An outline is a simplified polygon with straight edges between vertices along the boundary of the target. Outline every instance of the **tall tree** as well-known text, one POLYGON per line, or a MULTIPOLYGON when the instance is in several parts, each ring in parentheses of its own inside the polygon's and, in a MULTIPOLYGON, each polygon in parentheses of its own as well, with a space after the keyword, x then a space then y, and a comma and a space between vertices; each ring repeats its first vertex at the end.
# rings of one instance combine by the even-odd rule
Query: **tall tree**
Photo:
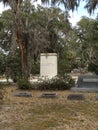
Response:
POLYGON ((27 46, 28 42, 28 38, 27 34, 28 35, 26 31, 24 30, 23 25, 20 19, 20 15, 22 0, 12 0, 14 1, 10 0, 1 0, 5 5, 6 3, 9 4, 13 12, 14 17, 13 21, 14 19, 14 30, 16 41, 21 51, 22 65, 22 72, 23 78, 27 80, 28 78, 28 66, 27 62, 28 64, 27 59, 27 48, 28 50, 27 46))
POLYGON ((78 41, 78 45, 79 45, 78 47, 80 52, 80 56, 82 60, 82 62, 86 65, 84 66, 89 66, 89 64, 94 63, 97 61, 97 53, 98 37, 98 24, 97 20, 95 20, 85 17, 83 17, 78 23, 77 31, 78 41))
MULTIPOLYGON (((28 53, 30 50, 29 45, 31 45, 33 34, 34 34, 34 38, 35 40, 35 34, 33 33, 37 32, 36 33, 38 37, 38 31, 35 30, 37 29, 32 30, 32 28, 30 31, 30 28, 32 24, 32 23, 29 24, 28 18, 28 14, 32 13, 33 9, 34 8, 30 5, 30 3, 31 5, 30 0, 24 0, 26 1, 18 0, 12 0, 14 1, 8 0, 0 0, 4 2, 4 4, 8 3, 10 6, 12 10, 13 16, 13 23, 12 28, 13 26, 14 41, 16 41, 17 44, 21 52, 22 66, 22 77, 27 80, 28 79, 29 71, 29 67, 28 58, 30 55, 28 57, 28 53), (25 8, 23 8, 23 7, 25 3, 25 8)), ((34 45, 34 41, 33 39, 33 43, 34 45)))
MULTIPOLYGON (((10 35, 14 34, 14 36, 13 43, 17 43, 21 51, 22 67, 23 76, 27 76, 29 71, 28 68, 30 68, 30 64, 31 60, 30 61, 28 60, 31 55, 33 55, 33 57, 37 54, 42 51, 44 52, 50 51, 51 52, 56 52, 60 51, 61 46, 60 44, 61 34, 65 35, 68 31, 70 28, 70 24, 68 20, 68 14, 61 11, 60 9, 54 8, 53 7, 49 9, 48 8, 44 8, 40 6, 39 7, 35 9, 33 5, 31 5, 30 1, 24 1, 21 5, 20 12, 17 24, 16 21, 16 13, 12 10, 13 11, 12 15, 10 13, 12 12, 10 12, 11 10, 5 12, 0 16, 4 18, 2 22, 3 22, 6 27, 4 30, 12 29, 7 32, 11 31, 10 35), (6 23, 6 18, 10 17, 11 16, 14 16, 10 18, 9 23, 11 23, 10 21, 14 20, 14 25, 6 23), (8 15, 10 14, 10 16, 8 15), (20 27, 20 31, 19 29, 20 27), (45 49, 43 48, 47 48, 45 49), (44 49, 44 51, 42 50, 44 49), (25 70, 23 69, 25 68, 25 70), (16 41, 18 42, 15 42, 16 41), (25 67, 24 66, 25 64, 25 67)), ((3 35, 6 34, 3 30, 3 35)), ((26 78, 28 77, 23 77, 26 78)), ((7 42, 8 44, 8 41, 7 42)))
MULTIPOLYGON (((17 44, 19 47, 21 51, 22 67, 22 72, 23 78, 27 80, 28 78, 28 53, 27 55, 28 49, 29 40, 28 29, 26 28, 24 28, 23 24, 20 18, 21 16, 21 7, 23 0, 0 0, 0 2, 3 2, 5 4, 9 4, 9 5, 11 8, 13 12, 14 17, 13 21, 14 19, 14 32, 17 44)), ((72 10, 76 9, 79 5, 80 0, 64 0, 60 1, 56 0, 54 0, 52 1, 51 2, 53 5, 61 3, 64 4, 65 8, 68 10, 72 9, 72 10)), ((95 4, 93 4, 92 0, 88 0, 87 6, 85 7, 89 8, 88 4, 89 6, 90 4, 90 9, 88 10, 92 10, 95 9, 96 6, 98 2, 97 0, 94 1, 97 1, 93 3, 95 4), (91 5, 94 5, 92 8, 91 5)), ((43 3, 50 2, 50 1, 48 0, 49 1, 45 0, 42 0, 43 3)), ((26 26, 28 26, 28 19, 26 19, 26 26)), ((31 1, 29 0, 25 0, 27 3, 31 1)), ((31 11, 29 10, 28 10, 29 12, 31 11)))
POLYGON ((69 16, 67 12, 64 12, 58 8, 50 7, 52 8, 46 8, 38 7, 39 20, 39 24, 41 24, 41 26, 42 26, 47 30, 48 34, 48 40, 49 44, 48 45, 43 51, 44 52, 57 52, 58 54, 60 47, 61 46, 63 45, 60 45, 64 43, 61 43, 61 41, 66 34, 71 28, 68 18, 69 16))

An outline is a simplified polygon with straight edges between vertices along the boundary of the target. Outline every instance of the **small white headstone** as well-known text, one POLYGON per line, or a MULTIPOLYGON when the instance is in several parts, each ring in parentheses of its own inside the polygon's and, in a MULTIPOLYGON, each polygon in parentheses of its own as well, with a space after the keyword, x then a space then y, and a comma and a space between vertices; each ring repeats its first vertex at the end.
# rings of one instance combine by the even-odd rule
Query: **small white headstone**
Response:
POLYGON ((41 53, 40 58, 40 76, 43 76, 51 79, 53 77, 57 75, 57 54, 55 53, 41 53))

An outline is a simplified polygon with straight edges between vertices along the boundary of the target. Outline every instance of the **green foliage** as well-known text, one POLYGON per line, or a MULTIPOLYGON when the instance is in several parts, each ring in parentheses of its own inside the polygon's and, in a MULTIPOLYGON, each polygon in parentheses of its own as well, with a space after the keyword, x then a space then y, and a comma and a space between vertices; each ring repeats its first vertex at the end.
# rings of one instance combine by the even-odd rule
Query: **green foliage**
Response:
POLYGON ((24 89, 24 90, 28 89, 32 89, 32 85, 31 84, 28 80, 23 79, 19 79, 21 80, 18 80, 17 84, 19 89, 24 89))
POLYGON ((5 61, 6 57, 4 53, 1 51, 0 52, 0 75, 3 75, 5 71, 6 64, 5 61))
POLYGON ((0 16, 0 24, 1 22, 0 26, 2 23, 2 27, 0 31, 0 47, 5 51, 9 51, 11 47, 11 44, 14 44, 15 40, 13 42, 12 39, 12 35, 13 21, 12 23, 13 17, 12 12, 9 8, 9 10, 3 12, 0 16))
POLYGON ((28 89, 39 90, 69 90, 73 85, 74 87, 74 80, 68 75, 60 75, 51 79, 45 79, 47 80, 43 79, 40 79, 39 81, 32 84, 28 81, 23 79, 20 79, 17 84, 19 89, 24 89, 24 90, 28 89))
MULTIPOLYGON (((77 52, 73 50, 75 49, 70 48, 69 46, 65 45, 62 50, 62 54, 59 54, 58 63, 58 73, 61 74, 70 73, 71 71, 74 67, 74 66, 77 67, 75 63, 75 59, 76 55, 75 53, 77 52)), ((70 42, 69 44, 71 44, 70 42)))
POLYGON ((31 74, 35 75, 40 73, 40 65, 38 61, 37 63, 33 63, 32 65, 31 74))
POLYGON ((20 52, 21 51, 17 50, 13 53, 9 53, 6 58, 6 68, 5 73, 7 78, 9 78, 9 77, 13 79, 14 83, 15 82, 19 79, 17 78, 20 78, 22 74, 21 67, 21 63, 20 52))
POLYGON ((98 63, 97 62, 95 63, 90 63, 88 67, 88 71, 94 72, 96 72, 94 73, 98 75, 98 63))
MULTIPOLYGON (((0 29, 0 47, 4 49, 5 51, 9 51, 10 52, 16 49, 18 44, 19 48, 21 43, 21 45, 25 49, 23 49, 22 52, 20 48, 21 58, 20 60, 22 65, 21 66, 21 67, 26 66, 26 69, 22 68, 21 70, 25 72, 23 72, 22 71, 22 76, 25 75, 24 77, 29 75, 29 72, 36 73, 38 73, 39 65, 36 67, 34 63, 32 67, 32 63, 31 60, 38 56, 40 53, 41 52, 53 52, 62 53, 63 43, 62 44, 63 38, 63 37, 71 28, 68 18, 69 17, 68 12, 63 12, 61 9, 52 7, 50 8, 46 8, 39 6, 36 9, 32 4, 30 0, 24 0, 21 4, 20 8, 19 9, 19 16, 18 18, 17 11, 18 11, 16 7, 14 7, 18 5, 15 3, 13 4, 9 3, 9 6, 11 6, 11 9, 3 12, 1 15, 1 17, 0 21, 2 26, 3 26, 1 31, 0 29), (20 41, 20 44, 19 42, 17 45, 16 39, 16 33, 15 31, 18 25, 19 29, 20 28, 18 33, 19 37, 18 42, 20 41), (13 14, 13 11, 15 13, 14 15, 17 15, 14 18, 13 14), (25 55, 23 57, 23 51, 22 53, 23 50, 25 55), (15 22, 16 18, 18 20, 15 22), (26 72, 28 72, 28 74, 27 74, 26 72), (8 23, 7 21, 8 18, 8 23), (34 67, 33 69, 31 68, 34 67)), ((19 68, 20 66, 20 65, 15 65, 19 63, 19 62, 15 61, 18 59, 14 55, 10 54, 7 58, 7 71, 9 71, 11 72, 8 72, 7 77, 9 77, 8 75, 11 75, 11 78, 16 80, 17 78, 20 74, 17 74, 21 72, 19 68)))
POLYGON ((69 90, 74 84, 74 82, 72 78, 68 75, 60 75, 58 76, 53 78, 49 80, 50 79, 45 80, 41 80, 41 81, 34 84, 33 85, 33 89, 44 90, 69 90))
POLYGON ((78 41, 80 44, 79 43, 80 49, 81 58, 87 65, 88 63, 93 61, 93 58, 95 61, 95 56, 96 44, 98 41, 98 22, 95 20, 85 17, 84 17, 78 22, 78 26, 77 33, 79 37, 79 41, 78 41))
POLYGON ((8 81, 9 78, 12 78, 15 83, 19 77, 20 79, 21 75, 21 72, 22 74, 21 69, 21 60, 20 53, 19 49, 17 49, 13 52, 10 52, 10 50, 8 54, 3 51, 4 50, 0 51, 0 75, 4 75, 4 73, 8 81))
POLYGON ((61 74, 70 73, 71 71, 72 70, 76 67, 78 66, 75 66, 75 61, 73 59, 72 61, 67 59, 60 59, 58 63, 58 73, 61 74))

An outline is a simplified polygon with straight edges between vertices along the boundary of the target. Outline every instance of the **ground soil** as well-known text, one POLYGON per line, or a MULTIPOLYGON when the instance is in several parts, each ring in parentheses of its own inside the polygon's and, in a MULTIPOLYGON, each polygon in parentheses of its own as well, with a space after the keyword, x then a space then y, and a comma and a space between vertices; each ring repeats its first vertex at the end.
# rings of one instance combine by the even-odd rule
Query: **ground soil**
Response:
MULTIPOLYGON (((98 94, 98 93, 94 93, 82 92, 83 95, 85 96, 85 100, 77 101, 78 100, 72 101, 74 100, 68 100, 67 97, 69 94, 73 93, 75 94, 76 92, 66 91, 51 91, 58 94, 58 98, 54 99, 52 99, 40 98, 40 95, 44 92, 42 91, 34 91, 36 90, 29 91, 25 91, 17 89, 17 87, 13 86, 8 86, 10 87, 5 87, 4 90, 5 95, 4 100, 0 102, 0 130, 98 130, 98 101, 96 101, 96 97, 98 94), (15 95, 13 94, 17 92, 27 92, 32 93, 32 97, 19 97, 13 96, 15 95)), ((81 92, 79 92, 77 93, 81 93, 81 92)))

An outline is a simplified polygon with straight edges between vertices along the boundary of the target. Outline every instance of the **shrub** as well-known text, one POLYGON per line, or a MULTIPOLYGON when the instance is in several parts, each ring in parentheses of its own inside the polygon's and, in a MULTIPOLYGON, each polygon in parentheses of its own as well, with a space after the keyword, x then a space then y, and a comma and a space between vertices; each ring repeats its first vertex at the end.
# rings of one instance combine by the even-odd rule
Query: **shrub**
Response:
POLYGON ((69 90, 73 85, 74 87, 74 83, 75 83, 73 79, 69 75, 65 74, 66 75, 59 75, 51 79, 44 79, 46 80, 40 79, 40 81, 35 83, 31 85, 31 83, 30 82, 23 79, 19 80, 18 83, 18 88, 22 89, 26 89, 41 90, 69 90))
POLYGON ((44 80, 43 80, 38 83, 33 84, 33 89, 46 90, 69 90, 74 84, 74 80, 68 75, 62 75, 55 77, 49 80, 50 79, 44 80))
POLYGON ((17 84, 19 89, 31 89, 32 87, 31 83, 27 80, 21 79, 19 80, 18 80, 17 84))

